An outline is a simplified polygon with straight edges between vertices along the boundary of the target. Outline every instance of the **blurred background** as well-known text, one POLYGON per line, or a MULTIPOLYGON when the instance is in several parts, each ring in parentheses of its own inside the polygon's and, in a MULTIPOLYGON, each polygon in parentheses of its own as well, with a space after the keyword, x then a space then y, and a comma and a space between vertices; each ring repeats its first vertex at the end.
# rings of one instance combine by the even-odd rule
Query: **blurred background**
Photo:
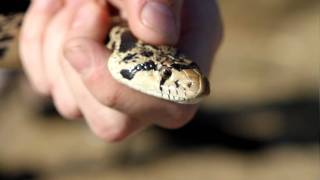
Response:
POLYGON ((0 179, 8 180, 37 179, 109 179, 116 180, 167 179, 182 180, 207 179, 246 180, 250 179, 259 180, 287 179, 294 180, 314 180, 320 178, 319 140, 320 130, 318 93, 319 83, 320 2, 315 0, 252 0, 240 1, 220 0, 219 4, 224 22, 225 36, 224 41, 216 57, 210 80, 213 92, 202 104, 200 110, 191 123, 178 130, 167 130, 154 127, 140 133, 119 144, 107 144, 97 139, 83 123, 68 121, 61 118, 50 104, 36 96, 31 90, 22 72, 4 70, 0 70, 0 179))

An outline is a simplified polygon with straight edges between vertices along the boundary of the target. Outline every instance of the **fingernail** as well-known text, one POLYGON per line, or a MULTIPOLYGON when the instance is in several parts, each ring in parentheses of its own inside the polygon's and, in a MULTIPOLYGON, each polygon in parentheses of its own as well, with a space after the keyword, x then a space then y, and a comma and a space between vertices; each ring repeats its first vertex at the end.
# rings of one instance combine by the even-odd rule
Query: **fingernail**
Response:
POLYGON ((64 50, 64 56, 66 59, 76 71, 80 74, 86 74, 86 72, 90 69, 91 65, 90 57, 89 57, 87 48, 79 43, 70 43, 68 44, 67 44, 64 50))
POLYGON ((148 1, 144 6, 141 13, 141 19, 143 24, 154 31, 156 31, 160 33, 162 33, 170 39, 172 38, 177 40, 178 36, 178 31, 177 26, 176 17, 174 13, 170 7, 165 4, 161 3, 157 1, 153 0, 154 1, 148 1))
POLYGON ((79 9, 80 10, 76 13, 75 18, 72 24, 72 28, 74 29, 83 28, 81 27, 86 27, 88 24, 96 21, 96 17, 98 16, 98 12, 100 12, 98 6, 93 2, 88 2, 90 3, 86 3, 79 9))
POLYGON ((41 10, 52 10, 56 9, 62 5, 62 1, 60 0, 34 0, 33 2, 33 6, 38 9, 41 10))

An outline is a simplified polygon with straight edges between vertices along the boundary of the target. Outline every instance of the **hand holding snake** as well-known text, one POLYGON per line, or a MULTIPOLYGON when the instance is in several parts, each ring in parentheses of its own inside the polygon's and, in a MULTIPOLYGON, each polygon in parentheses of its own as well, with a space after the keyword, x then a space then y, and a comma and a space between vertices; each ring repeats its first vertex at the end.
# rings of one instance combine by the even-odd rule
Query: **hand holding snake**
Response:
MULTIPOLYGON (((104 40, 111 27, 111 10, 106 8, 106 2, 102 0, 33 0, 31 5, 25 17, 21 32, 20 49, 23 65, 32 84, 38 92, 52 96, 59 112, 67 118, 72 119, 78 118, 83 116, 94 133, 98 136, 108 141, 114 141, 122 139, 135 132, 149 125, 154 124, 168 128, 177 128, 188 122, 193 116, 197 109, 197 104, 181 104, 147 95, 133 89, 116 80, 113 73, 106 68, 106 64, 112 52, 104 47, 104 40)), ((130 29, 134 37, 146 43, 154 45, 174 45, 197 64, 205 75, 209 73, 213 56, 219 44, 221 37, 221 24, 216 5, 213 0, 206 0, 199 2, 191 0, 178 0, 174 1, 166 0, 109 0, 108 2, 117 8, 123 18, 127 20, 130 29)), ((135 66, 130 71, 131 75, 135 72, 152 68, 162 73, 167 73, 163 67, 171 67, 173 64, 163 63, 161 67, 142 63, 135 66)), ((182 63, 175 66, 174 70, 189 67, 182 63)), ((121 69, 124 78, 127 74, 128 69, 121 69)), ((136 56, 134 52, 123 54, 127 56, 136 56)), ((179 86, 179 82, 172 81, 173 85, 179 86)), ((158 87, 163 91, 162 86, 158 87)))

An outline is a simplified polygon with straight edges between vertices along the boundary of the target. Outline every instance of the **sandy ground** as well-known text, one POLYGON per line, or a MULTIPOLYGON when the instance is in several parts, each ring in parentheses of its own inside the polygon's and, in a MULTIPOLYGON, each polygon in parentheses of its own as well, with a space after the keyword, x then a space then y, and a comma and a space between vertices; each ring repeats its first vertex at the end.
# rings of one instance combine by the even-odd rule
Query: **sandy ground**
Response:
POLYGON ((258 151, 246 152, 219 146, 208 146, 192 148, 172 148, 157 130, 150 129, 120 144, 105 144, 94 137, 84 124, 65 121, 58 117, 44 118, 35 115, 25 104, 13 101, 17 95, 13 93, 7 100, 6 107, 2 107, 0 133, 0 167, 6 172, 15 173, 28 172, 29 176, 38 177, 42 179, 111 179, 115 180, 120 179, 172 179, 176 180, 197 179, 219 179, 238 180, 257 179, 261 180, 282 179, 298 180, 303 179, 315 179, 320 177, 319 168, 319 146, 311 143, 295 144, 280 144, 268 147, 258 151))

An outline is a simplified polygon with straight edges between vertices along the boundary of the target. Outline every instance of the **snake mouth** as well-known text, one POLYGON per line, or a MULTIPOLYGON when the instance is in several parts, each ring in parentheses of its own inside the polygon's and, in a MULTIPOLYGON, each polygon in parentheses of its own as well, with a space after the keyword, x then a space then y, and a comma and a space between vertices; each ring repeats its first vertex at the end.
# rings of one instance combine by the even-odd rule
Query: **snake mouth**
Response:
POLYGON ((199 103, 202 99, 204 97, 209 95, 211 90, 210 89, 210 83, 206 77, 201 77, 199 85, 199 90, 196 96, 185 101, 181 101, 177 103, 186 104, 195 104, 199 103))

